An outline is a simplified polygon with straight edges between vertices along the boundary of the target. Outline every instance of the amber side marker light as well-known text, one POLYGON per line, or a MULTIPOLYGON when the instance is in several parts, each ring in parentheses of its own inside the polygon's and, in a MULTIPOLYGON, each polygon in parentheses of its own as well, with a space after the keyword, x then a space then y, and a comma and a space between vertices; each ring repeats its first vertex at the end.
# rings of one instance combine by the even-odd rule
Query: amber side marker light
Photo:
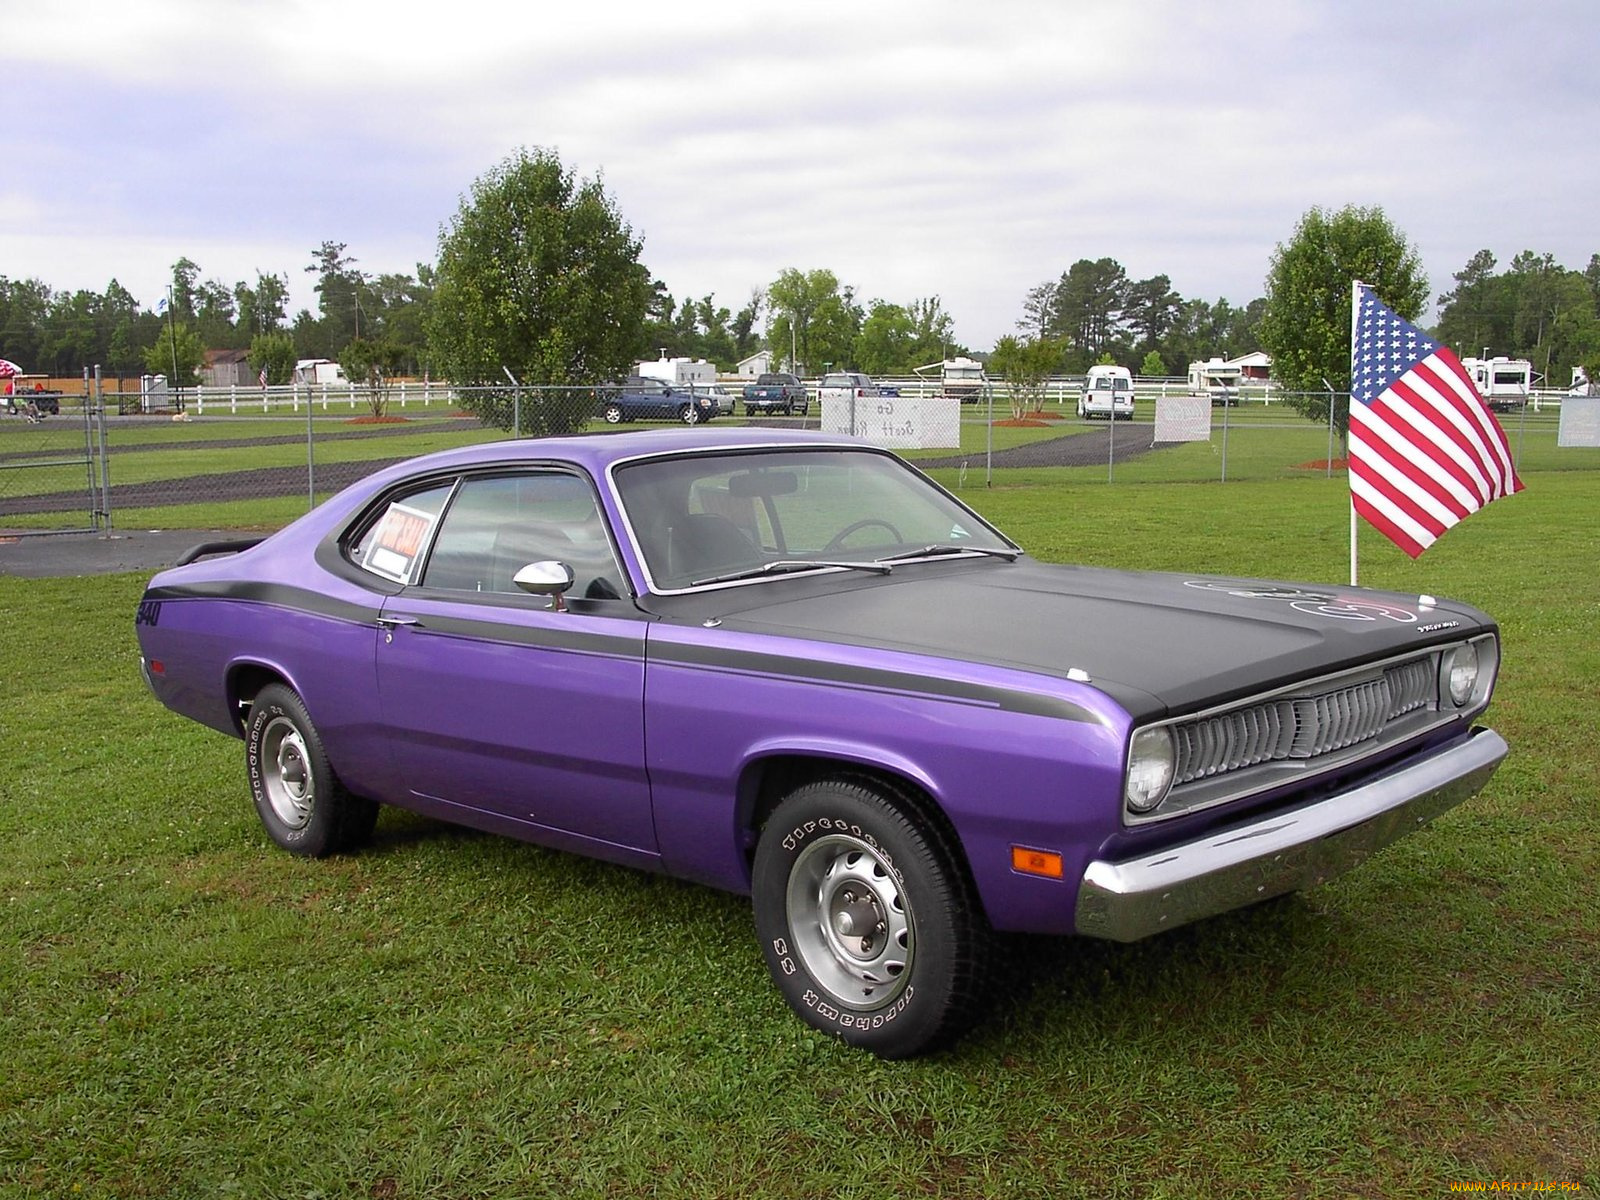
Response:
POLYGON ((1063 857, 1058 853, 1014 845, 1011 849, 1012 868, 1021 873, 1055 879, 1063 878, 1063 857))

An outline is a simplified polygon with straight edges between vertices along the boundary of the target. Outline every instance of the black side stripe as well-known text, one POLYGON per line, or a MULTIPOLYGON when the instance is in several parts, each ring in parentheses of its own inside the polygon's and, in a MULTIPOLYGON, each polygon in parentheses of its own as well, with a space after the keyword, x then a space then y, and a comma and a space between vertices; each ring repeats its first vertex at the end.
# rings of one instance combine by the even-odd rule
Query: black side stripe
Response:
POLYGON ((1085 707, 1057 696, 966 681, 931 678, 908 672, 850 664, 822 662, 813 659, 774 653, 735 652, 724 648, 651 642, 650 661, 767 677, 782 677, 822 684, 919 696, 1074 722, 1101 724, 1102 718, 1085 707))

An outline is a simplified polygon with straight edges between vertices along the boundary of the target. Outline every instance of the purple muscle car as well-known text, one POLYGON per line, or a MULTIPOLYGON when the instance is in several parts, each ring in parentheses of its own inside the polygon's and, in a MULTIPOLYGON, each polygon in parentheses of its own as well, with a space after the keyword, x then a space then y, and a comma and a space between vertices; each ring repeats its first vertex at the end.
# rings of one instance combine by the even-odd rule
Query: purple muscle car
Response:
POLYGON ((1481 612, 1449 601, 1352 589, 1043 565, 898 457, 853 441, 797 431, 676 429, 479 446, 435 454, 378 472, 255 546, 222 546, 153 578, 136 614, 146 679, 170 709, 243 740, 249 786, 268 835, 290 852, 317 857, 360 845, 383 804, 752 895, 758 938, 775 983, 805 1022, 889 1058, 915 1054, 955 1036, 979 1014, 995 930, 1075 934, 1128 941, 1320 882, 1479 790, 1507 752, 1503 739, 1473 722, 1487 708, 1498 665, 1498 628, 1481 612))

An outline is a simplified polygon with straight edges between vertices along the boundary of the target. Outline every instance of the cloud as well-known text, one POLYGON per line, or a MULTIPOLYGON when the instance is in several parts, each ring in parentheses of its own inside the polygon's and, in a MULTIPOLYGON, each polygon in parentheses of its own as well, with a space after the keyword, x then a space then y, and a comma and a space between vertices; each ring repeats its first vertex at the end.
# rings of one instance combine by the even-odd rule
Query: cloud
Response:
POLYGON ((706 1, 508 8, 486 0, 433 4, 85 0, 71 7, 32 5, 7 16, 16 73, 61 84, 9 93, 5 140, 13 169, 0 189, 0 262, 7 274, 97 290, 112 276, 151 303, 181 255, 228 282, 268 270, 289 276, 296 306, 315 303, 304 268, 322 240, 343 241, 364 270, 408 272, 436 255, 438 233, 474 180, 521 146, 551 146, 582 176, 599 175, 644 243, 645 264, 678 296, 708 294, 734 309, 786 267, 829 267, 867 300, 941 295, 963 341, 981 349, 1014 326, 1025 290, 1082 258, 1115 257, 1135 279, 1165 272, 1183 295, 1245 303, 1261 294, 1271 252, 1312 205, 1379 204, 1422 251, 1436 294, 1476 249, 1548 251, 1577 268, 1595 251, 1591 204, 1600 172, 1586 148, 1597 112, 1591 65, 1600 47, 1586 0, 1534 4, 1282 5, 1231 0, 1205 5, 1147 0, 837 3, 827 0, 786 10, 706 1))

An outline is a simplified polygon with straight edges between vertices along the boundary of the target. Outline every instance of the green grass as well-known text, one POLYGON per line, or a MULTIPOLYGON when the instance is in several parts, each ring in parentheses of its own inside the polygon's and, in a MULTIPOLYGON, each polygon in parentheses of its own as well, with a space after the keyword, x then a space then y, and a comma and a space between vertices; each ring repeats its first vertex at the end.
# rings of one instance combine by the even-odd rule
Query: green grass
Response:
MULTIPOLYGON (((239 744, 164 712, 138 682, 132 616, 142 579, 0 580, 5 726, 0 735, 0 1039, 0 1197, 494 1197, 555 1196, 1438 1197, 1455 1181, 1562 1180, 1600 1188, 1600 1009, 1600 857, 1599 586, 1600 472, 1531 473, 1527 492, 1477 513, 1415 563, 1363 533, 1362 582, 1466 598, 1499 617, 1506 660, 1491 718, 1514 752, 1484 794, 1329 886, 1287 902, 1213 920, 1134 946, 1034 939, 1014 943, 995 1013, 958 1048, 919 1062, 884 1064, 809 1033, 767 983, 745 900, 386 811, 370 851, 312 864, 271 849, 247 801, 239 744)), ((1338 580, 1347 574, 1345 490, 1319 477, 1122 487, 1061 471, 1009 475, 963 494, 1042 558, 1338 580)))

